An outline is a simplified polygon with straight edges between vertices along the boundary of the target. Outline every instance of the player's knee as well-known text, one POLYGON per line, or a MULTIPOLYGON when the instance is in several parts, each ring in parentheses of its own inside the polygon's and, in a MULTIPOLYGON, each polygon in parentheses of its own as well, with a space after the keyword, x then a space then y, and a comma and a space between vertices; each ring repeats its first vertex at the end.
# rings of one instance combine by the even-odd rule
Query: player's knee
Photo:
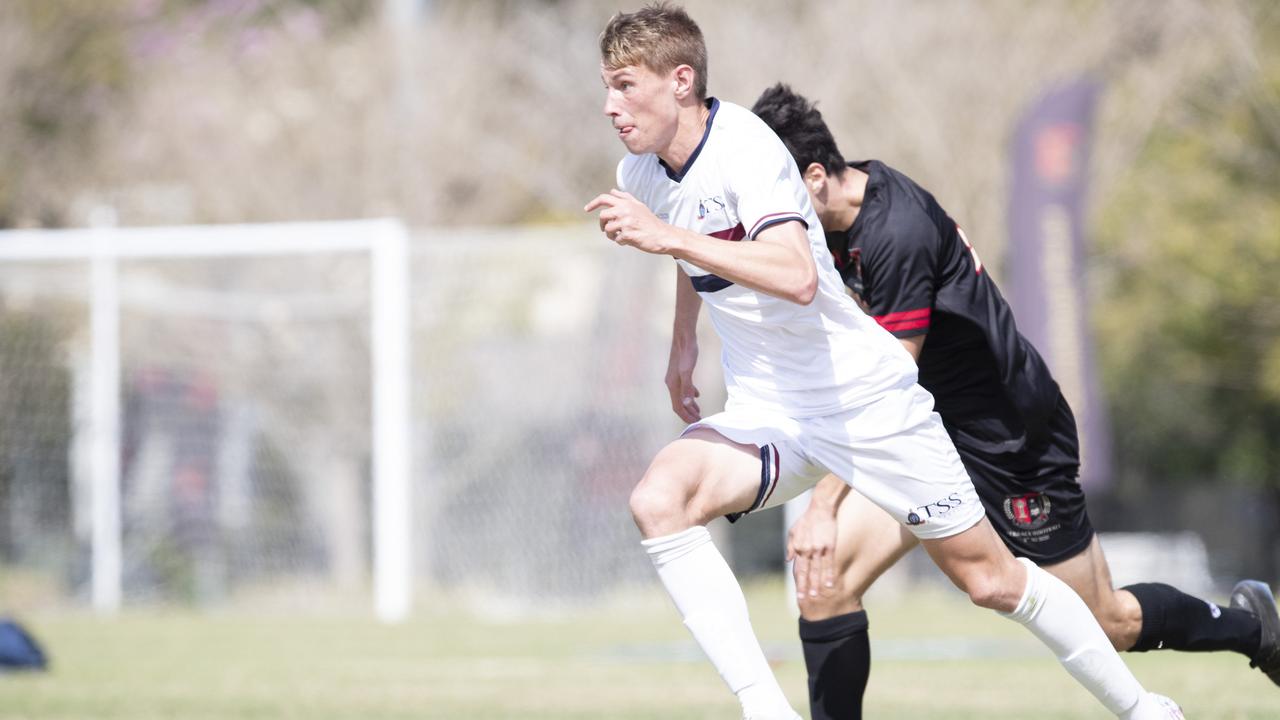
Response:
POLYGON ((1130 648, 1133 644, 1130 638, 1127 637, 1127 626, 1122 619, 1104 614, 1097 617, 1099 624, 1113 647, 1118 651, 1124 651, 1130 648))
POLYGON ((675 482, 661 474, 651 472, 634 488, 630 496, 629 505, 632 516, 637 526, 646 537, 652 537, 682 530, 689 526, 684 520, 687 515, 685 505, 686 499, 675 482))
POLYGON ((833 611, 834 598, 819 596, 815 597, 807 594, 796 598, 801 617, 807 620, 814 621, 826 619, 835 615, 833 611))
POLYGON ((1017 606, 1020 595, 1021 588, 1014 590, 996 576, 988 574, 979 574, 965 579, 962 590, 967 593, 971 601, 975 605, 983 608, 1007 612, 1011 611, 1017 606))
POLYGON ((629 505, 632 516, 636 524, 642 531, 655 523, 660 522, 671 509, 665 500, 666 494, 646 483, 642 482, 635 487, 630 496, 629 505))
POLYGON ((1137 641, 1142 625, 1141 607, 1135 602, 1127 605, 1119 600, 1114 594, 1100 603, 1089 603, 1089 608, 1113 646, 1117 651, 1125 651, 1131 649, 1137 641))
POLYGON ((863 608, 859 597, 849 596, 836 592, 825 595, 797 597, 797 602, 801 616, 808 621, 819 621, 858 611, 863 608))

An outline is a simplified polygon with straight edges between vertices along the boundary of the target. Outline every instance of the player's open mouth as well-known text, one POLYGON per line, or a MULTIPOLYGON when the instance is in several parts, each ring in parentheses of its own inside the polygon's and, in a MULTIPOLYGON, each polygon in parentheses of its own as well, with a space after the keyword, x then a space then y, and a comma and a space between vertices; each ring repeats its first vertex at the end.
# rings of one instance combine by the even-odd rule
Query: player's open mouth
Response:
POLYGON ((615 129, 621 138, 627 135, 635 128, 632 126, 624 126, 615 129))

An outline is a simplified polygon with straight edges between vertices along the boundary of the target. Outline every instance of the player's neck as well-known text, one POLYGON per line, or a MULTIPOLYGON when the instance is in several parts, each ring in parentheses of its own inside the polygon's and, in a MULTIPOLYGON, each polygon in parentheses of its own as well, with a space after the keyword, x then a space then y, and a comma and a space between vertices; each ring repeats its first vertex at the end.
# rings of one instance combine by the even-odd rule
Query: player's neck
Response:
POLYGON ((676 173, 681 173, 693 153, 702 141, 711 110, 703 103, 681 107, 677 117, 678 127, 670 145, 663 151, 658 153, 659 158, 676 173))
POLYGON ((832 204, 834 210, 831 227, 843 231, 849 230, 856 220, 862 208, 868 177, 867 173, 849 166, 837 179, 836 185, 838 190, 839 202, 832 204))

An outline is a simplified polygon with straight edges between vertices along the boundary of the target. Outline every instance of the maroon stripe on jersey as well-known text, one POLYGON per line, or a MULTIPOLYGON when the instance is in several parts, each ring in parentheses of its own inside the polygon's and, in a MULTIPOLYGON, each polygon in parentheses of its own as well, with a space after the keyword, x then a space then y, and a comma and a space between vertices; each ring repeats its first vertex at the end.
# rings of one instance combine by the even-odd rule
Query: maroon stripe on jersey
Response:
POLYGON ((782 212, 769 214, 762 217, 754 224, 748 235, 754 239, 757 233, 766 227, 781 222, 795 220, 807 225, 801 215, 793 212, 782 212))
POLYGON ((745 237, 745 227, 740 223, 734 227, 710 233, 708 234, 712 237, 730 241, 739 241, 745 237))

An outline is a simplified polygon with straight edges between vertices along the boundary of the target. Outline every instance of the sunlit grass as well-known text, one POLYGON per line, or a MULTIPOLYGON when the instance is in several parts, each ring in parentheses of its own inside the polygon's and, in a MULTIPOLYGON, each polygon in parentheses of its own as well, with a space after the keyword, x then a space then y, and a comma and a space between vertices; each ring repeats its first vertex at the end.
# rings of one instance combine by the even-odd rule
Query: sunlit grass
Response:
MULTIPOLYGON (((582 611, 528 612, 525 619, 486 620, 473 616, 460 601, 424 602, 409 624, 389 628, 362 617, 326 618, 309 615, 132 611, 110 621, 64 610, 25 618, 54 660, 51 673, 0 676, 0 718, 43 720, 93 718, 124 720, 234 718, 430 718, 653 719, 737 718, 736 703, 686 634, 664 596, 652 589, 582 611)), ((875 664, 867 700, 869 718, 1107 718, 1107 713, 1071 680, 1023 628, 970 606, 955 592, 931 590, 907 595, 874 597, 870 605, 875 664)), ((1193 719, 1280 719, 1280 691, 1238 656, 1160 653, 1125 657, 1147 687, 1175 696, 1193 719)), ((805 679, 794 623, 778 581, 752 583, 748 589, 755 624, 782 683, 797 708, 805 708, 805 679)))

